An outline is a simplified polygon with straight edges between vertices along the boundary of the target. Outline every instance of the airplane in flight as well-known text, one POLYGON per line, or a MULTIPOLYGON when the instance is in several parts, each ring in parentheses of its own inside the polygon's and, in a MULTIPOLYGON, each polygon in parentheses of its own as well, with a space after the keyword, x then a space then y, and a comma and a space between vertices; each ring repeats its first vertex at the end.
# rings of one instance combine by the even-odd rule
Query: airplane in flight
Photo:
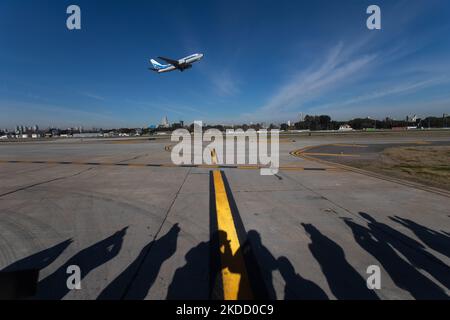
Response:
POLYGON ((204 56, 204 54, 196 53, 183 58, 179 60, 175 60, 163 57, 159 57, 157 58, 163 60, 168 64, 162 64, 152 58, 150 61, 153 67, 149 68, 149 69, 158 73, 171 72, 169 71, 179 70, 182 72, 187 69, 192 68, 192 64, 196 62, 201 60, 204 56))

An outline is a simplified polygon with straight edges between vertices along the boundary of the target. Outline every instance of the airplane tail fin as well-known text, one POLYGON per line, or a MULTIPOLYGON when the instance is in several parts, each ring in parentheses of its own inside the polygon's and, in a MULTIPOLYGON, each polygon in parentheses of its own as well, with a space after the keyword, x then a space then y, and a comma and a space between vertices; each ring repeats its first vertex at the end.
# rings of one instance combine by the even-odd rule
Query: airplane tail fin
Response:
POLYGON ((150 68, 151 70, 156 71, 157 71, 166 67, 166 66, 161 64, 157 61, 153 59, 150 60, 150 61, 153 67, 154 68, 150 68))

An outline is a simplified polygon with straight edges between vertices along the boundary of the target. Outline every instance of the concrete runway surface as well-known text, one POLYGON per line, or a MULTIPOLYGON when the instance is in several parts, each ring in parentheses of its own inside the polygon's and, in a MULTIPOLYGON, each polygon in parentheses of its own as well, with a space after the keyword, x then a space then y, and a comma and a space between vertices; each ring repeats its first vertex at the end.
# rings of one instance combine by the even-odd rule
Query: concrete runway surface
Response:
POLYGON ((170 144, 169 140, 82 141, 78 140, 0 144, 0 269, 3 273, 21 270, 40 270, 36 299, 224 299, 242 298, 305 299, 448 299, 450 294, 450 198, 448 193, 342 169, 291 154, 306 147, 328 144, 378 144, 415 143, 419 141, 450 141, 450 134, 437 136, 395 135, 295 136, 281 137, 280 151, 281 171, 275 176, 261 176, 258 170, 247 168, 171 167, 170 154, 165 147, 170 144), (369 290, 366 285, 367 267, 377 264, 381 271, 381 290, 369 290), (81 268, 81 290, 69 290, 66 284, 70 264, 81 268))

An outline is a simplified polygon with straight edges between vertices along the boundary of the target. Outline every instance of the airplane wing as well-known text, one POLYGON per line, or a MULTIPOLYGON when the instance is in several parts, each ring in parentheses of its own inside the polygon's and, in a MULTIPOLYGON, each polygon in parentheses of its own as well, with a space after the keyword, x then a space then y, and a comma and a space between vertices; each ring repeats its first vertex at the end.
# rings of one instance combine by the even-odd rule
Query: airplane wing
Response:
POLYGON ((179 62, 176 60, 171 59, 163 57, 157 57, 162 60, 163 60, 168 63, 173 65, 173 66, 177 67, 179 66, 179 62))

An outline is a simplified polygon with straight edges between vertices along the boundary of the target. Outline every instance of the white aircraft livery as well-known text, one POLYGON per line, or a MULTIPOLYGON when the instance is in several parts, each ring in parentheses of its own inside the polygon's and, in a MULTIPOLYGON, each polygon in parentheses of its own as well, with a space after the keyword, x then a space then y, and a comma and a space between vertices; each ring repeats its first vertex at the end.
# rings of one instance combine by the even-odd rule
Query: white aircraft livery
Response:
POLYGON ((168 64, 162 64, 152 58, 150 61, 153 67, 149 69, 159 73, 169 72, 174 70, 178 70, 183 71, 192 68, 192 64, 202 59, 204 55, 199 53, 196 53, 183 58, 179 60, 175 60, 167 58, 161 57, 157 58, 163 60, 168 64))

